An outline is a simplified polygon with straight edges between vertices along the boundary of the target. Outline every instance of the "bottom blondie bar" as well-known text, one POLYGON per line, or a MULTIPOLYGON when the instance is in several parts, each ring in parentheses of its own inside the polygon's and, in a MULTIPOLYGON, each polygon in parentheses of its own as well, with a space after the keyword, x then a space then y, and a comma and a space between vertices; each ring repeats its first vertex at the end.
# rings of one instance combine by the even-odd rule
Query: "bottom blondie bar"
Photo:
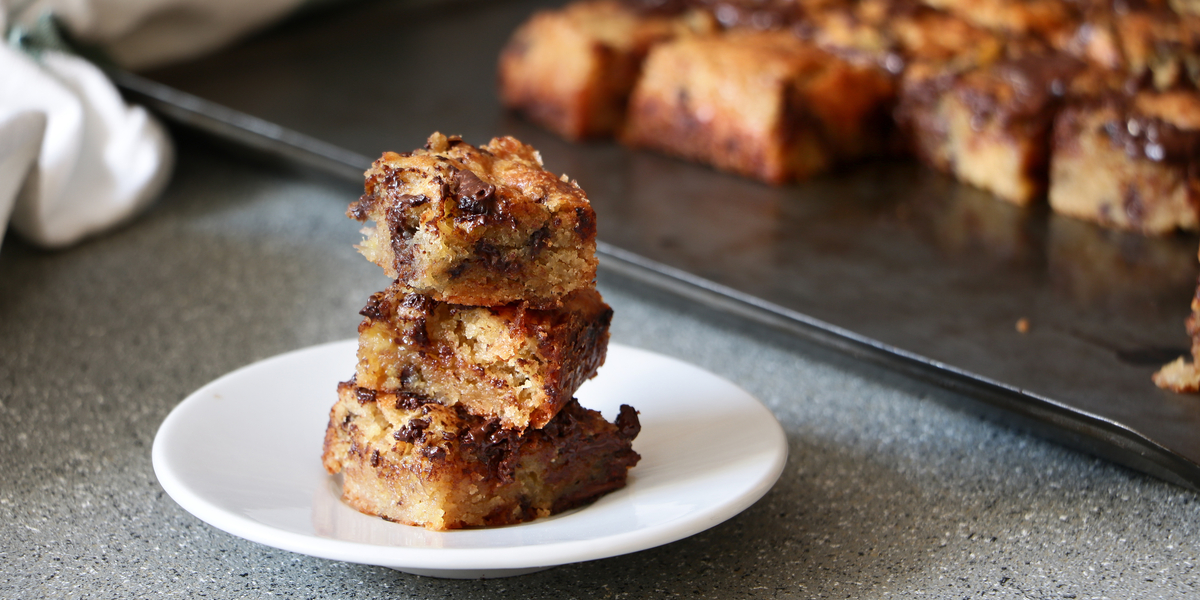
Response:
POLYGON ((571 401, 541 429, 516 430, 502 428, 497 420, 473 416, 460 406, 448 407, 419 395, 376 392, 347 381, 339 385, 337 402, 332 409, 324 447, 323 463, 328 472, 343 475, 343 500, 358 511, 396 522, 440 530, 515 524, 578 507, 625 485, 628 470, 640 460, 631 443, 641 429, 636 410, 623 405, 614 424, 607 422, 601 414, 571 401))

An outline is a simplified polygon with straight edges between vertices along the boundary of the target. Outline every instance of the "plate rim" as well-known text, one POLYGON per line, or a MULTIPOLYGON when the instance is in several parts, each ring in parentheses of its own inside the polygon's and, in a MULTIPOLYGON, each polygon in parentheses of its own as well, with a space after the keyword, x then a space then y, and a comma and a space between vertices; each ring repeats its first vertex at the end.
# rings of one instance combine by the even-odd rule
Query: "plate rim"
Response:
POLYGON ((156 432, 151 451, 153 469, 160 486, 180 507, 200 520, 229 534, 266 546, 321 558, 402 569, 441 570, 454 571, 524 569, 555 566, 611 557, 652 548, 692 536, 734 517, 762 498, 774 485, 781 475, 789 454, 786 435, 776 417, 759 399, 727 379, 691 363, 660 353, 614 342, 609 344, 609 352, 642 354, 702 372, 740 392, 764 415, 762 436, 770 438, 771 460, 758 480, 728 500, 705 508, 683 519, 674 519, 652 527, 642 527, 626 532, 584 539, 507 547, 465 548, 436 548, 382 545, 329 538, 282 529, 214 505, 191 490, 184 477, 173 471, 167 454, 174 430, 179 427, 189 411, 197 410, 211 394, 210 390, 228 385, 228 381, 276 363, 296 360, 301 355, 340 351, 344 347, 355 348, 357 340, 352 338, 300 348, 255 361, 224 374, 189 394, 171 410, 156 432))

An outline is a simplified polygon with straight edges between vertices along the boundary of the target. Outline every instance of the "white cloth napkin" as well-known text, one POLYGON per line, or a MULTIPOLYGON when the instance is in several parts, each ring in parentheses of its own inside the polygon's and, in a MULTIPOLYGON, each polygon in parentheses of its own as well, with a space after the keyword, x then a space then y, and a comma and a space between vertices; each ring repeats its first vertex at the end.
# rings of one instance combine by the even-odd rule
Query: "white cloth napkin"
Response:
POLYGON ((21 236, 41 247, 64 247, 130 218, 156 197, 168 180, 173 161, 172 144, 163 127, 141 107, 127 105, 100 70, 82 58, 52 48, 25 50, 14 40, 16 28, 32 28, 51 14, 78 40, 101 48, 122 66, 139 69, 204 53, 294 9, 300 0, 35 0, 0 0, 0 28, 10 43, 0 43, 0 244, 8 225, 21 236))
POLYGON ((137 70, 197 56, 222 46, 279 18, 303 4, 312 4, 314 0, 2 0, 14 7, 21 5, 19 18, 24 21, 40 18, 43 14, 53 14, 78 41, 99 46, 118 64, 127 69, 137 70))

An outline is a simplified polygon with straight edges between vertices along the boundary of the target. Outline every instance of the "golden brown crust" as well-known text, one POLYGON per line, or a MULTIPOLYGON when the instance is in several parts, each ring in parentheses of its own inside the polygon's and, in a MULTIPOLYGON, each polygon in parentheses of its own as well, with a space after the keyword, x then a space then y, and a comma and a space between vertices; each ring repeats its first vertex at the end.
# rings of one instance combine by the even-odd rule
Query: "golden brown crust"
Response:
POLYGON ((536 306, 555 306, 566 293, 593 285, 595 274, 595 214, 583 191, 573 182, 561 180, 543 169, 538 152, 510 137, 497 138, 478 149, 457 138, 434 133, 424 149, 405 154, 385 153, 366 173, 365 194, 348 209, 349 217, 376 222, 358 249, 409 290, 456 304, 491 306, 523 301, 536 306))
POLYGON ((542 428, 568 402, 581 384, 594 375, 605 359, 612 310, 593 288, 579 290, 567 295, 559 308, 539 310, 518 304, 495 307, 473 307, 436 302, 418 294, 410 294, 394 285, 373 296, 362 312, 365 317, 359 327, 359 345, 356 378, 359 386, 379 391, 408 393, 437 399, 447 405, 461 404, 472 414, 499 420, 508 429, 542 428))
POLYGON ((609 423, 598 413, 571 402, 543 428, 520 433, 502 428, 497 421, 471 415, 462 409, 406 395, 373 392, 347 382, 339 385, 339 399, 331 411, 323 457, 325 468, 332 474, 343 474, 343 500, 359 511, 393 521, 439 530, 514 524, 577 507, 626 484, 627 471, 641 459, 630 445, 640 430, 636 411, 624 405, 615 423, 609 423))
POLYGON ((707 163, 715 167, 775 183, 806 177, 829 168, 838 158, 862 156, 880 147, 877 131, 886 118, 886 106, 893 94, 891 79, 877 67, 850 64, 784 31, 735 31, 723 35, 680 39, 655 47, 631 99, 623 140, 630 145, 654 149, 707 163))

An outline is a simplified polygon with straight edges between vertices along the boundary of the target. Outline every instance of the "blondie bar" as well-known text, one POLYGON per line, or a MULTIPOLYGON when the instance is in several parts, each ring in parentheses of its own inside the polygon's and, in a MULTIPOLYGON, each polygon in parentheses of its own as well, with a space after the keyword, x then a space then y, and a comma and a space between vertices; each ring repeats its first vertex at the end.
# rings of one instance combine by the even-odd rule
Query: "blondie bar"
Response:
POLYGON ((850 63, 784 31, 734 30, 721 35, 680 38, 653 48, 630 101, 628 121, 622 136, 626 143, 704 162, 721 169, 775 183, 804 178, 829 168, 839 160, 868 155, 883 145, 876 132, 887 124, 887 109, 894 94, 891 77, 875 66, 850 63))
POLYGON ((495 306, 521 301, 536 307, 552 307, 571 291, 592 286, 595 278, 595 214, 584 192, 573 182, 555 177, 544 169, 538 152, 511 137, 497 138, 477 149, 457 137, 433 134, 423 150, 405 153, 386 152, 366 173, 365 194, 347 210, 349 216, 359 221, 374 220, 375 227, 367 229, 358 250, 409 291, 456 304, 495 306))
POLYGON ((945 73, 919 65, 906 72, 896 116, 911 141, 914 152, 922 162, 1019 205, 1028 205, 1042 198, 1046 190, 1051 126, 1074 77, 1085 70, 1085 63, 1065 54, 1053 53, 1003 61, 962 72, 945 73))
POLYGON ((541 428, 571 399, 578 386, 595 374, 605 358, 612 311, 594 288, 580 289, 567 295, 557 309, 534 310, 519 303, 496 307, 472 307, 438 302, 418 294, 408 294, 394 285, 374 295, 362 312, 356 378, 359 386, 379 391, 407 393, 436 398, 449 406, 462 404, 469 413, 498 420, 507 429, 541 428))
POLYGON ((499 57, 498 76, 500 96, 504 104, 568 139, 614 135, 623 122, 626 104, 639 74, 642 61, 652 45, 677 36, 713 29, 714 23, 707 13, 663 15, 638 10, 634 3, 615 0, 590 0, 573 3, 560 9, 540 11, 515 31, 499 57))
POLYGON ((412 394, 376 392, 347 382, 338 386, 338 401, 332 408, 324 442, 323 463, 329 474, 342 474, 343 500, 358 511, 396 522, 442 530, 520 523, 580 506, 625 485, 628 470, 641 459, 631 446, 641 427, 635 410, 623 405, 614 424, 606 421, 601 414, 571 401, 545 427, 521 432, 501 427, 498 421, 470 414, 460 406, 450 407, 412 394))
POLYGON ((1052 208, 1057 212, 1112 227, 1152 234, 1168 233, 1177 229, 1200 230, 1200 177, 1195 168, 1200 142, 1200 99, 1192 92, 1159 92, 1145 91, 1130 97, 1111 95, 1096 101, 1067 108, 1055 121, 1049 197, 1052 208))

